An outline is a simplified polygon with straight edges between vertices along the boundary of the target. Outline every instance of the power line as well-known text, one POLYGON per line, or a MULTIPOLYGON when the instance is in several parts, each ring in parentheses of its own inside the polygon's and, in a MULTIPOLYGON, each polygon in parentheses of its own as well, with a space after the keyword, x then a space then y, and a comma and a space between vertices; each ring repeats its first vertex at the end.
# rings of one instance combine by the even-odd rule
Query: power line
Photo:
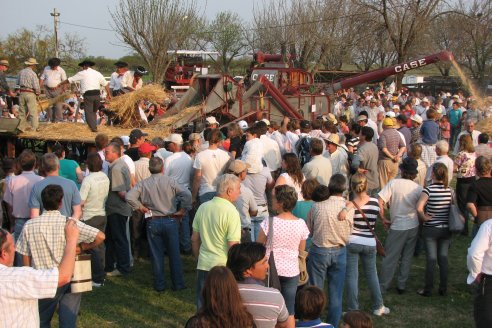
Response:
POLYGON ((58 22, 65 25, 76 26, 74 27, 79 27, 96 30, 108 31, 112 32, 116 32, 117 31, 113 29, 103 28, 95 27, 84 25, 69 23, 61 21, 58 22))

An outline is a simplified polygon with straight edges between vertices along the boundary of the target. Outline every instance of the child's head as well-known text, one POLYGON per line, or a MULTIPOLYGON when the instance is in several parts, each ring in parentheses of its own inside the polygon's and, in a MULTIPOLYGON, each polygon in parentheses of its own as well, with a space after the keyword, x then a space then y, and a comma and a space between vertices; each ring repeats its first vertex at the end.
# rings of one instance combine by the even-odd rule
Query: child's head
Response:
POLYGON ((364 312, 360 311, 347 311, 343 316, 343 323, 342 327, 345 328, 373 328, 373 325, 372 320, 370 316, 364 312))
POLYGON ((314 320, 320 318, 322 312, 326 304, 326 298, 322 290, 315 286, 310 286, 303 288, 297 293, 295 303, 295 311, 300 320, 307 321, 314 320))
POLYGON ((443 122, 447 122, 448 120, 448 119, 447 115, 443 115, 441 118, 442 123, 443 122))

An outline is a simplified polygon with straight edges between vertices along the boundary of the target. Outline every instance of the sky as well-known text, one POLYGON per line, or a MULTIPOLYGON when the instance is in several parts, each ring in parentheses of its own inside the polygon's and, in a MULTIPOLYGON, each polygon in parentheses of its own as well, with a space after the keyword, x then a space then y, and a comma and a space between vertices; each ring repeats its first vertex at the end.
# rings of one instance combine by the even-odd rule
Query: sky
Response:
MULTIPOLYGON (((1 10, 0 29, 0 39, 4 39, 8 35, 22 28, 34 30, 37 25, 43 25, 53 28, 53 18, 50 14, 55 7, 60 14, 59 34, 62 38, 66 32, 72 33, 76 32, 81 37, 85 38, 86 54, 90 56, 102 56, 115 59, 126 55, 131 52, 118 38, 117 34, 113 31, 99 30, 74 26, 69 24, 81 25, 104 29, 111 29, 112 20, 109 10, 113 10, 120 0, 86 0, 82 1, 70 0, 19 0, 17 1, 3 1, 1 10)), ((253 19, 253 8, 255 1, 251 0, 197 0, 197 2, 204 10, 205 18, 212 19, 218 12, 226 10, 236 12, 247 22, 253 19)))

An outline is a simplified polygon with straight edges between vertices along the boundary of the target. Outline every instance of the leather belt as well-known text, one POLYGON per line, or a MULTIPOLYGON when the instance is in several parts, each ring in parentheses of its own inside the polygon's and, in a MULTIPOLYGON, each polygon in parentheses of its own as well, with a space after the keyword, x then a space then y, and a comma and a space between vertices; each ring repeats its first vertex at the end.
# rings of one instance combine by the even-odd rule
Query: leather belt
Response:
POLYGON ((23 93, 21 92, 30 93, 35 93, 33 90, 21 89, 18 91, 20 92, 23 93))

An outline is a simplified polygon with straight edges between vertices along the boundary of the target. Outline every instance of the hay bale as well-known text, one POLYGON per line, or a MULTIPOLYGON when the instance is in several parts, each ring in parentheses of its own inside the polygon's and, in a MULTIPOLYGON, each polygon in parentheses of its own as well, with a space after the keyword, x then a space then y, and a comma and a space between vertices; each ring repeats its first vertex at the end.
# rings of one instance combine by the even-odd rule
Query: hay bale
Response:
POLYGON ((109 101, 109 107, 121 121, 120 125, 123 127, 138 127, 141 125, 140 115, 138 109, 138 102, 142 100, 149 101, 153 103, 161 103, 170 98, 169 94, 159 85, 155 84, 149 84, 136 91, 120 95, 113 98, 109 101))

